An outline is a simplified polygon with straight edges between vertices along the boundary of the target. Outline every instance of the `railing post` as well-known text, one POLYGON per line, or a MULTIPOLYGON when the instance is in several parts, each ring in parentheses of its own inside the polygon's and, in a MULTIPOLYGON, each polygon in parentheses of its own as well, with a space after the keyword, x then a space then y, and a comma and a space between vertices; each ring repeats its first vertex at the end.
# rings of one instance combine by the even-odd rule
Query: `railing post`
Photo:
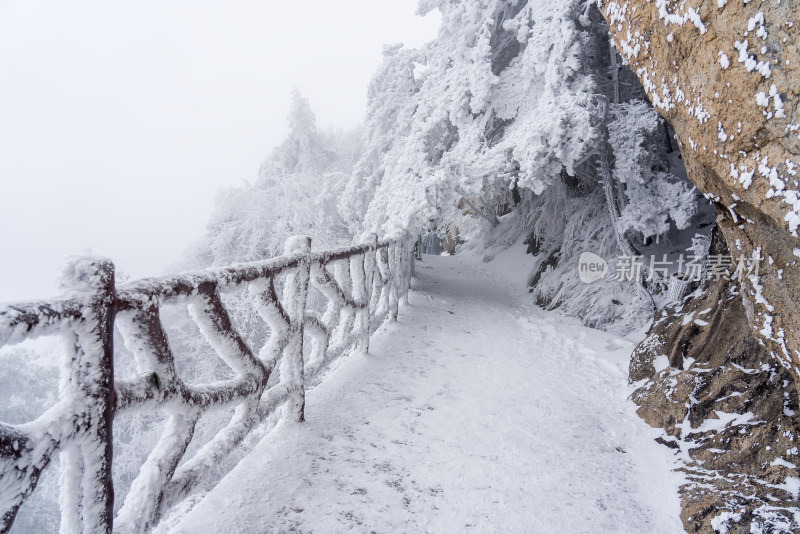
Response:
POLYGON ((308 256, 311 248, 311 238, 307 236, 295 236, 288 239, 285 244, 284 255, 302 255, 295 271, 287 276, 284 282, 284 289, 285 309, 290 321, 288 339, 281 366, 281 381, 286 380, 290 388, 288 404, 290 413, 296 421, 300 422, 304 421, 305 396, 303 343, 304 323, 310 273, 310 265, 308 256))
POLYGON ((399 311, 400 289, 400 284, 403 278, 401 271, 401 259, 402 239, 392 241, 387 249, 387 268, 390 276, 389 287, 388 318, 391 323, 397 321, 399 311))
POLYGON ((116 405, 114 387, 113 348, 115 282, 113 262, 103 258, 80 258, 72 261, 63 272, 61 283, 64 288, 87 296, 82 323, 75 329, 71 360, 68 367, 63 368, 59 388, 61 398, 72 398, 76 428, 75 441, 64 445, 61 464, 61 486, 62 532, 85 532, 112 533, 114 494, 111 469, 113 457, 112 424, 116 405))
POLYGON ((378 239, 375 233, 368 235, 364 243, 370 247, 361 258, 354 257, 354 261, 359 261, 361 265, 350 266, 353 273, 353 297, 360 307, 357 315, 360 334, 359 349, 366 354, 369 350, 369 341, 372 330, 371 308, 375 290, 375 283, 376 255, 378 239))
POLYGON ((404 304, 408 305, 408 295, 411 283, 411 277, 413 277, 415 273, 415 256, 412 244, 412 234, 407 230, 403 233, 402 241, 403 245, 402 250, 402 255, 404 264, 403 275, 403 295, 402 299, 404 304))
MULTIPOLYGON (((417 274, 417 246, 414 238, 408 230, 406 230, 406 246, 407 248, 406 253, 408 256, 408 265, 409 263, 408 272, 410 278, 417 274)), ((411 280, 409 277, 408 284, 408 288, 411 289, 411 280)), ((406 292, 406 305, 408 302, 408 292, 406 292)))
POLYGON ((370 334, 372 331, 372 320, 374 315, 376 316, 381 304, 382 286, 382 278, 378 266, 378 256, 379 252, 377 247, 378 239, 377 235, 373 233, 368 236, 365 242, 370 245, 370 252, 364 256, 364 267, 367 272, 367 277, 365 281, 366 293, 366 299, 368 311, 368 318, 370 325, 370 334))

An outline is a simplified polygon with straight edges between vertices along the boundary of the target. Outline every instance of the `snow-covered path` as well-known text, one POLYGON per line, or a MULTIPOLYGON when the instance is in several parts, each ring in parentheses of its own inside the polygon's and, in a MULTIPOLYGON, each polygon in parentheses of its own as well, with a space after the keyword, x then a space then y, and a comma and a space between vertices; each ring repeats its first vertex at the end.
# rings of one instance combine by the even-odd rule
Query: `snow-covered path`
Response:
POLYGON ((649 533, 682 533, 676 490, 679 477, 670 471, 669 450, 652 441, 657 434, 635 416, 625 376, 631 342, 580 326, 577 322, 519 304, 519 289, 458 257, 427 257, 418 267, 409 307, 402 308, 399 323, 387 325, 372 340, 369 355, 353 354, 307 397, 305 424, 282 422, 173 529, 174 533, 351 532, 649 533))

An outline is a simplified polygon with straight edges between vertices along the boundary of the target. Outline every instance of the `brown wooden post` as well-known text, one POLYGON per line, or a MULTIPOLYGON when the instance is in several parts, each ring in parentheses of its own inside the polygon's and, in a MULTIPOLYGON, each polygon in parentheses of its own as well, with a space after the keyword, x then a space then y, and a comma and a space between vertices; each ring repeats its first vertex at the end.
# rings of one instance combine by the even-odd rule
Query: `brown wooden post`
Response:
POLYGON ((402 238, 392 241, 387 250, 387 267, 390 274, 389 293, 389 305, 388 318, 391 323, 397 321, 399 310, 399 302, 402 289, 400 284, 404 283, 404 274, 402 271, 402 238))
POLYGON ((61 504, 69 504, 71 509, 62 506, 62 532, 84 532, 111 533, 113 525, 114 491, 112 479, 113 441, 112 428, 116 402, 114 387, 113 344, 115 286, 114 265, 110 260, 99 258, 83 258, 72 261, 61 284, 67 289, 86 295, 83 321, 75 327, 74 350, 68 374, 62 377, 60 396, 72 395, 79 411, 75 414, 76 442, 68 445, 62 462, 61 491, 61 504), (80 488, 80 496, 67 494, 80 488))
POLYGON ((311 238, 307 236, 293 236, 286 241, 284 255, 302 255, 298 266, 293 273, 287 276, 284 285, 285 310, 290 320, 288 342, 281 367, 281 381, 286 380, 290 388, 290 392, 288 404, 290 412, 296 421, 300 422, 304 421, 305 399, 303 341, 305 313, 310 274, 310 265, 308 257, 311 247, 311 238))
POLYGON ((369 347, 370 336, 372 332, 372 308, 371 303, 375 298, 376 290, 379 297, 381 291, 376 285, 376 256, 378 240, 377 235, 373 233, 369 235, 365 241, 365 244, 369 245, 369 249, 360 260, 360 266, 363 280, 359 283, 354 283, 353 292, 354 300, 364 306, 358 313, 361 330, 361 339, 359 343, 361 352, 368 353, 369 347))
MULTIPOLYGON (((408 236, 408 244, 409 250, 408 250, 410 266, 410 276, 414 278, 416 269, 415 265, 417 258, 417 253, 416 242, 413 237, 409 232, 408 236)), ((409 282, 409 288, 410 286, 410 280, 409 282)))
POLYGON ((403 268, 402 302, 407 305, 409 303, 408 298, 409 288, 410 290, 411 279, 414 274, 415 269, 415 259, 413 251, 412 236, 410 232, 405 230, 401 239, 402 245, 401 251, 403 268))

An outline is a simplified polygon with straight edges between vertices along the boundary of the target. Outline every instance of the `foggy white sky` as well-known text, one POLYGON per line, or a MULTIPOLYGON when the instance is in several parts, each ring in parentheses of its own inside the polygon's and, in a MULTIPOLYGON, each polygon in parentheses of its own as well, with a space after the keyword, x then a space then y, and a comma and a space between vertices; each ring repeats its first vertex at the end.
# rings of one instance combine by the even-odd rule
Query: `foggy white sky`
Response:
POLYGON ((0 302, 48 296, 57 292, 53 281, 65 257, 89 251, 112 258, 119 269, 135 278, 162 273, 202 234, 218 188, 253 179, 261 162, 284 135, 291 88, 294 83, 309 99, 321 126, 353 127, 363 119, 367 83, 379 62, 382 44, 401 42, 413 47, 435 37, 439 13, 420 18, 414 15, 417 0, 307 0, 303 3, 256 0, 0 0, 0 302))

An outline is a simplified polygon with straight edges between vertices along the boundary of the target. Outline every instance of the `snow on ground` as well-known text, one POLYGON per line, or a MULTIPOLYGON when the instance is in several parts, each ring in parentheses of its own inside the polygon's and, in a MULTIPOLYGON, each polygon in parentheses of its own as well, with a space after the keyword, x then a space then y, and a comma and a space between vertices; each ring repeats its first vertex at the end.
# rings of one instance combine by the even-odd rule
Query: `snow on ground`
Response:
POLYGON ((525 287, 500 278, 485 266, 462 258, 425 256, 418 264, 414 288, 398 322, 383 327, 372 339, 369 355, 353 354, 306 398, 306 423, 282 422, 170 532, 178 533, 347 532, 659 533, 682 532, 677 487, 683 479, 672 471, 669 451, 652 440, 659 434, 636 417, 625 375, 631 341, 582 327, 575 321, 525 305, 525 287))

